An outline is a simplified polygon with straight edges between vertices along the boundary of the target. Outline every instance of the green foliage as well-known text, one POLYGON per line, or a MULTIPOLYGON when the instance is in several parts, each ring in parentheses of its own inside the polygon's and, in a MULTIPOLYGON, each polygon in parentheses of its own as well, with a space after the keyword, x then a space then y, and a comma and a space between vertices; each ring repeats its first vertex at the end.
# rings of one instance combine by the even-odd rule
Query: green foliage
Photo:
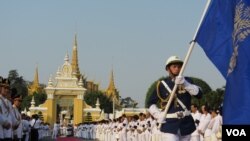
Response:
POLYGON ((24 97, 22 102, 21 105, 21 109, 24 110, 26 108, 27 111, 28 109, 31 105, 31 103, 30 103, 32 99, 32 96, 27 96, 25 97, 24 97))
POLYGON ((47 94, 43 93, 35 93, 37 92, 33 93, 34 98, 35 102, 35 105, 38 106, 41 104, 43 104, 47 99, 47 94))
POLYGON ((10 70, 8 75, 8 79, 9 79, 11 83, 10 86, 11 88, 15 88, 17 89, 17 93, 21 95, 23 98, 27 96, 28 94, 27 83, 23 78, 21 75, 20 77, 17 71, 18 70, 10 70))
POLYGON ((127 98, 122 98, 120 104, 123 108, 136 108, 136 107, 138 103, 130 97, 125 97, 127 98))
POLYGON ((21 103, 21 108, 23 111, 26 107, 27 110, 31 105, 32 98, 34 95, 35 105, 35 106, 39 106, 39 105, 44 103, 45 102, 47 98, 47 94, 43 93, 33 93, 33 95, 29 95, 23 98, 22 105, 21 103))
POLYGON ((103 93, 99 91, 100 92, 90 92, 85 94, 84 98, 87 104, 93 107, 95 107, 95 106, 97 99, 98 98, 99 98, 100 106, 101 109, 104 109, 104 112, 107 113, 112 113, 113 110, 112 105, 112 100, 105 96, 104 93, 103 93))

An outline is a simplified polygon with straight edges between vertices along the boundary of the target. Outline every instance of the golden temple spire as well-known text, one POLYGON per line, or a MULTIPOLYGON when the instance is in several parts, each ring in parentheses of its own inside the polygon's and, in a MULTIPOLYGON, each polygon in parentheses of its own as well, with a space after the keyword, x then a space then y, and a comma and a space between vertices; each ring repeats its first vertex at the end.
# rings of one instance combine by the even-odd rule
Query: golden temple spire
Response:
POLYGON ((78 63, 78 58, 77 43, 77 34, 75 34, 74 42, 72 56, 72 61, 71 65, 72 67, 72 71, 76 76, 79 80, 80 76, 80 71, 78 63))
POLYGON ((113 96, 117 91, 115 87, 114 77, 114 73, 112 68, 110 78, 109 85, 106 91, 107 95, 109 96, 113 96))
POLYGON ((41 90, 39 83, 38 67, 39 66, 36 66, 34 77, 33 83, 29 86, 28 91, 30 92, 27 92, 31 95, 35 92, 39 93, 41 90))
POLYGON ((110 81, 107 91, 111 91, 116 89, 115 86, 114 79, 113 70, 112 68, 110 79, 110 81))
POLYGON ((112 68, 111 73, 109 85, 106 91, 106 93, 107 97, 108 97, 113 101, 117 104, 115 105, 119 105, 119 95, 118 91, 115 87, 114 78, 113 70, 112 68))
POLYGON ((34 78, 33 85, 39 86, 39 82, 38 69, 38 64, 36 67, 34 78))

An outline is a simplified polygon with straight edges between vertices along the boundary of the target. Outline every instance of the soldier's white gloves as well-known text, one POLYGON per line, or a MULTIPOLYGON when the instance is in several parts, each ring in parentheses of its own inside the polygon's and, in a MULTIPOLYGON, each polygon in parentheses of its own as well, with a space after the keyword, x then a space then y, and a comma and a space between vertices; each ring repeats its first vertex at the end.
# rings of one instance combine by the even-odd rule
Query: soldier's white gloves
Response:
POLYGON ((159 108, 154 104, 152 104, 149 108, 148 110, 153 117, 157 119, 158 123, 165 123, 165 119, 167 119, 165 117, 167 116, 164 116, 164 112, 161 112, 159 108))
POLYGON ((177 76, 175 79, 175 84, 180 85, 184 83, 185 82, 185 78, 182 76, 177 76))
POLYGON ((185 80, 184 76, 177 76, 175 79, 175 84, 180 85, 184 85, 185 89, 186 90, 192 95, 197 95, 199 91, 199 90, 198 86, 192 84, 185 80))
POLYGON ((157 120, 158 123, 165 123, 166 121, 166 114, 165 116, 164 112, 160 112, 159 116, 157 120))

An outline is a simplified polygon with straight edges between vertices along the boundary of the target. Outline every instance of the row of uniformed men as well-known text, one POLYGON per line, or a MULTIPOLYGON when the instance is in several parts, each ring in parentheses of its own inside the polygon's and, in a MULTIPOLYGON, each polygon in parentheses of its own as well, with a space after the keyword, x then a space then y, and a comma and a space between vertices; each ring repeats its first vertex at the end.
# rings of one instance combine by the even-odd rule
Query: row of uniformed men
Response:
POLYGON ((150 114, 146 114, 140 113, 138 117, 138 115, 136 115, 132 117, 127 117, 123 115, 119 118, 112 121, 110 120, 104 120, 100 122, 96 123, 89 123, 81 124, 77 126, 75 132, 77 133, 74 135, 80 138, 91 139, 97 139, 101 141, 160 141, 160 132, 158 128, 157 127, 157 122, 150 114))
MULTIPOLYGON (((98 123, 86 123, 78 125, 75 129, 75 136, 86 139, 98 139, 101 141, 161 141, 161 133, 157 127, 158 124, 157 121, 148 114, 147 115, 140 113, 139 117, 136 115, 132 117, 127 117, 124 115, 118 119, 106 121, 104 120, 98 123)), ((199 112, 198 108, 194 103, 191 107, 191 114, 194 120, 196 125, 196 129, 191 135, 190 141, 221 141, 221 135, 222 117, 219 111, 214 109, 210 110, 204 104, 201 108, 201 112, 199 112)))
POLYGON ((21 103, 22 101, 22 97, 17 91, 15 88, 10 89, 10 83, 9 79, 5 78, 4 78, 0 76, 0 141, 19 141, 23 140, 28 141, 30 137, 32 141, 34 141, 38 140, 39 137, 33 137, 34 139, 32 140, 32 136, 35 136, 31 134, 30 135, 31 129, 31 127, 36 128, 37 134, 35 134, 35 135, 39 136, 38 132, 41 127, 41 120, 32 118, 34 119, 29 120, 25 115, 21 115, 20 110, 21 103))

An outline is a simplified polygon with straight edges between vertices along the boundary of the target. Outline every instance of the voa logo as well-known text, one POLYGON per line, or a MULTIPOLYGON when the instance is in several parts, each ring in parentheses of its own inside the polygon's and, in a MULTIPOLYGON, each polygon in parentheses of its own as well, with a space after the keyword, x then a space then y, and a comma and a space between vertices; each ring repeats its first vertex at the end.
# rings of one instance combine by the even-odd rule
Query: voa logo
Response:
POLYGON ((229 136, 233 135, 234 136, 246 136, 246 133, 244 129, 226 129, 227 135, 229 136))

